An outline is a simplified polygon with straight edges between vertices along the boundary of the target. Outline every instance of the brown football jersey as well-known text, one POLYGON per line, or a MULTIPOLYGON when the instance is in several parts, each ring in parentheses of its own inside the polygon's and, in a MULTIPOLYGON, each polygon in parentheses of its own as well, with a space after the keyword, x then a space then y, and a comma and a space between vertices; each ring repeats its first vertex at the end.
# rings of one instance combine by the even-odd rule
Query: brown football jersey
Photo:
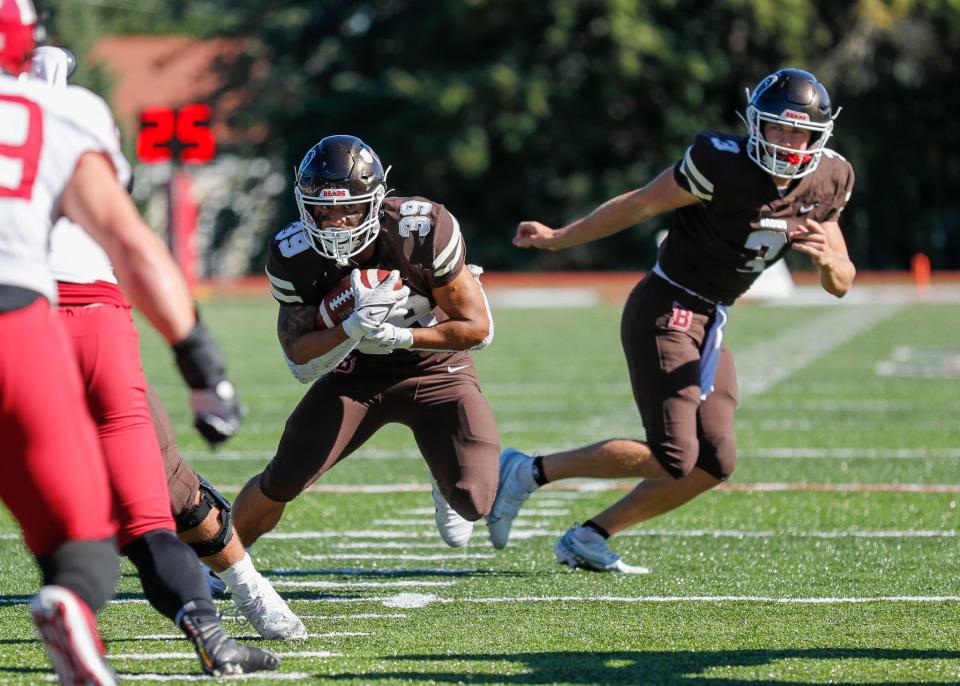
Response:
POLYGON ((853 168, 843 157, 826 148, 815 171, 792 182, 782 197, 772 178, 747 156, 746 137, 712 132, 700 132, 674 169, 674 177, 681 187, 698 197, 702 202, 675 210, 668 235, 660 247, 659 262, 661 269, 671 280, 709 300, 729 305, 745 292, 764 269, 783 257, 789 249, 786 233, 808 217, 818 222, 836 221, 850 197, 854 181, 853 168))
MULTIPOLYGON (((411 311, 404 323, 408 326, 428 325, 445 318, 432 295, 432 289, 448 284, 459 275, 465 264, 465 244, 456 218, 440 204, 418 196, 386 198, 381 207, 380 229, 371 260, 343 267, 312 249, 300 222, 294 222, 274 236, 269 243, 266 271, 274 298, 282 305, 319 305, 326 293, 354 268, 376 267, 399 270, 403 282, 412 292, 407 306, 411 311)), ((364 366, 408 367, 412 370, 421 370, 437 364, 446 364, 467 353, 438 353, 400 350, 388 355, 355 355, 363 359, 364 366)))

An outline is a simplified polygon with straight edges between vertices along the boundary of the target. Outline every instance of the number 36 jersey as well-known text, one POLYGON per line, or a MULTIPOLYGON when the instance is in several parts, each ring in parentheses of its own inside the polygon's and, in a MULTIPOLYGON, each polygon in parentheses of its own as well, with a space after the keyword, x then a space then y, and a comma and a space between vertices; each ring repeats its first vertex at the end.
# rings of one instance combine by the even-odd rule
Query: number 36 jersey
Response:
POLYGON ((764 269, 783 257, 789 249, 786 233, 808 218, 821 223, 837 220, 852 193, 854 174, 851 165, 837 153, 826 148, 815 171, 792 182, 782 196, 771 177, 749 158, 746 151, 746 137, 712 132, 701 132, 674 168, 674 178, 682 188, 697 196, 702 202, 675 210, 668 236, 660 246, 659 265, 670 280, 714 302, 730 305, 745 292, 764 269))
POLYGON ((47 264, 48 235, 59 212, 60 197, 67 186, 81 156, 87 152, 104 153, 113 164, 122 182, 129 177, 129 166, 121 152, 115 124, 105 102, 93 93, 78 87, 55 88, 37 80, 16 78, 0 74, 0 283, 36 291, 55 302, 56 292, 47 264))

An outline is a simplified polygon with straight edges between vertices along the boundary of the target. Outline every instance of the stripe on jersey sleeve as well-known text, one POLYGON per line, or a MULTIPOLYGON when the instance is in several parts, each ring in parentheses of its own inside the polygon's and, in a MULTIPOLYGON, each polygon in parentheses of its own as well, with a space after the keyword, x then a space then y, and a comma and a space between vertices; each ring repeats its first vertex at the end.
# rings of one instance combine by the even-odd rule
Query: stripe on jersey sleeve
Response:
POLYGON ((680 167, 680 171, 688 181, 691 193, 703 200, 707 202, 711 201, 714 189, 714 184, 709 181, 696 167, 692 159, 691 151, 693 146, 689 146, 680 167))
POLYGON ((292 282, 278 278, 270 273, 268 269, 264 269, 270 282, 272 295, 280 302, 289 303, 303 303, 302 298, 298 295, 292 282))
POLYGON ((434 273, 434 277, 439 277, 444 275, 451 271, 456 265, 462 253, 463 247, 462 237, 457 219, 452 215, 451 216, 453 223, 453 231, 449 242, 436 257, 433 264, 434 273))

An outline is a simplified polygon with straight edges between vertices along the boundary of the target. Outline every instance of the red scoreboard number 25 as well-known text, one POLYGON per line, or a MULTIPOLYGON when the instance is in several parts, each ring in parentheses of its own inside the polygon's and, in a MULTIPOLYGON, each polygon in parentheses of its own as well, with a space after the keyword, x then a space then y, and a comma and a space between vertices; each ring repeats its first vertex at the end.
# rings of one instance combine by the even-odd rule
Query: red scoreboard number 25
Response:
POLYGON ((140 162, 149 164, 176 161, 189 164, 202 164, 210 162, 216 153, 216 139, 210 127, 211 107, 205 104, 195 103, 176 108, 162 106, 146 108, 140 114, 140 128, 137 140, 137 156, 140 162))

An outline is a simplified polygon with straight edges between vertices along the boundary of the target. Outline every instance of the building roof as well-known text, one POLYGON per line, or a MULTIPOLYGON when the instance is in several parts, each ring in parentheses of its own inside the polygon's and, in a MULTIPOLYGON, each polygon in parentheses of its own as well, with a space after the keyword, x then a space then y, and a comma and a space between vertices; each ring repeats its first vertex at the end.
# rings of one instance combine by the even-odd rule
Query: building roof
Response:
MULTIPOLYGON (((88 56, 90 63, 102 65, 114 80, 111 103, 115 115, 124 130, 131 133, 139 129, 139 114, 145 107, 156 106, 178 107, 187 103, 205 101, 221 84, 222 80, 215 68, 217 64, 233 59, 243 51, 243 41, 223 38, 204 40, 181 36, 109 36, 101 39, 94 45, 88 56)), ((213 125, 218 138, 228 134, 223 124, 223 107, 215 108, 213 125)))

